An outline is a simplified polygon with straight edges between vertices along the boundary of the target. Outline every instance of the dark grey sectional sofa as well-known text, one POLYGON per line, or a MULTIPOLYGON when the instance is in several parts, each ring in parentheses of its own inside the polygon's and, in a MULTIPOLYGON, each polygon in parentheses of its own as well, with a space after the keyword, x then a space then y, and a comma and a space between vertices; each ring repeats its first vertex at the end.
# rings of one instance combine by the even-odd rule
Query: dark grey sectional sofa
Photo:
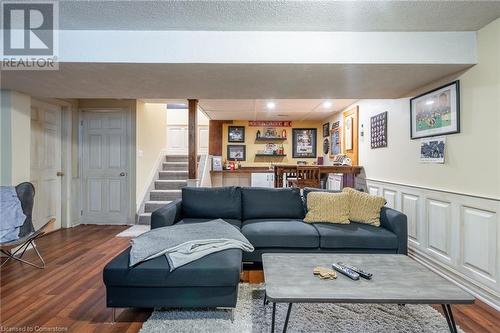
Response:
MULTIPOLYGON (((270 188, 255 188, 224 187, 220 188, 183 188, 182 199, 154 211, 151 220, 152 229, 179 223, 196 223, 221 218, 239 228, 256 249, 253 253, 243 253, 243 261, 261 262, 261 253, 270 252, 319 252, 380 253, 407 254, 407 223, 405 215, 392 209, 384 207, 381 212, 381 227, 352 222, 348 224, 316 223, 311 224, 303 222, 306 212, 306 206, 299 190, 295 188, 278 189, 270 188)), ((304 198, 312 190, 304 189, 304 198)))
MULTIPOLYGON (((342 224, 320 223, 311 224, 303 222, 306 212, 306 206, 299 190, 292 188, 282 189, 229 187, 217 188, 187 188, 182 189, 182 199, 171 203, 153 212, 150 225, 153 229, 177 224, 192 223, 201 223, 220 218, 240 229, 256 249, 253 253, 243 253, 239 250, 228 250, 210 255, 170 272, 167 261, 164 256, 140 264, 133 268, 128 268, 129 248, 121 253, 106 266, 103 273, 107 292, 107 307, 235 307, 242 262, 260 262, 262 254, 268 252, 336 252, 359 253, 407 253, 407 219, 404 214, 389 208, 383 208, 381 212, 381 227, 376 227, 360 223, 342 224)), ((303 194, 306 199, 310 190, 306 189, 303 194)))

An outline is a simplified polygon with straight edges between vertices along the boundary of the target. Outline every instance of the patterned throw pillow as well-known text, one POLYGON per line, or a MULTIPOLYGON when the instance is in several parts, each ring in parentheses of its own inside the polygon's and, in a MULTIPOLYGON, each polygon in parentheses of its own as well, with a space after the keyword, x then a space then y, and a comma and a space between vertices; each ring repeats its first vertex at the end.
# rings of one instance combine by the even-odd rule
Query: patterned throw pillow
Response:
POLYGON ((344 188, 343 193, 349 194, 350 198, 349 221, 356 222, 368 224, 375 226, 380 226, 380 213, 381 209, 386 203, 385 198, 364 193, 351 188, 344 188))
POLYGON ((308 211, 304 221, 310 223, 321 222, 325 222, 342 224, 346 224, 350 223, 348 218, 349 216, 349 199, 350 197, 348 193, 338 193, 316 192, 310 192, 307 197, 307 205, 308 211))

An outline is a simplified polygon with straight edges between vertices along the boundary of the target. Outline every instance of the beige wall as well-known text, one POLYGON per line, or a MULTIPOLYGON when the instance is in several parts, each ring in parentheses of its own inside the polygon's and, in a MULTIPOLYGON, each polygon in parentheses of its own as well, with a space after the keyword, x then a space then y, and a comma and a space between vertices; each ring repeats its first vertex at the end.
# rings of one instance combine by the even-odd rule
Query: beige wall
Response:
MULTIPOLYGON (((433 189, 456 192, 500 199, 500 24, 500 19, 498 19, 478 32, 478 49, 479 63, 460 75, 446 79, 421 89, 415 95, 456 79, 460 79, 461 91, 461 133, 447 136, 445 164, 423 164, 419 162, 419 150, 420 140, 410 140, 410 115, 409 98, 390 100, 364 100, 357 102, 360 112, 360 125, 364 125, 365 137, 360 139, 359 155, 360 165, 364 166, 367 178, 371 179, 425 187, 433 189), (384 111, 388 112, 388 148, 370 149, 369 134, 370 117, 384 111)), ((340 115, 336 115, 329 120, 338 119, 340 115)))
POLYGON ((1 122, 0 127, 1 133, 0 135, 1 157, 0 165, 1 185, 16 185, 21 182, 30 181, 31 125, 31 100, 30 96, 18 92, 1 90, 1 122))
MULTIPOLYGON (((227 139, 228 135, 228 126, 245 126, 246 161, 241 162, 241 166, 268 166, 272 163, 287 163, 296 164, 297 161, 301 160, 305 160, 310 163, 317 160, 314 158, 308 159, 302 158, 296 159, 292 158, 292 128, 317 128, 317 156, 321 156, 322 152, 322 122, 316 121, 292 121, 292 127, 286 127, 287 135, 287 140, 280 142, 275 142, 279 144, 283 143, 284 151, 287 156, 285 157, 254 157, 258 150, 265 150, 265 142, 255 142, 256 134, 259 129, 262 133, 263 127, 248 126, 248 121, 234 121, 232 125, 224 124, 223 129, 223 140, 222 155, 223 161, 227 158, 227 147, 228 143, 227 139)), ((281 127, 277 127, 277 131, 281 132, 283 128, 281 127)), ((231 143, 236 145, 239 143, 231 143)))
MULTIPOLYGON (((188 109, 167 109, 167 119, 166 121, 167 125, 188 125, 188 109)), ((209 120, 207 116, 202 112, 199 109, 197 115, 198 126, 208 126, 209 120)), ((166 108, 165 104, 155 104, 160 105, 164 109, 166 108)))
POLYGON ((139 101, 137 104, 136 124, 137 132, 137 168, 136 179, 137 195, 136 200, 140 203, 150 184, 151 173, 156 171, 158 159, 163 154, 166 147, 166 121, 167 113, 165 104, 144 103, 139 101))

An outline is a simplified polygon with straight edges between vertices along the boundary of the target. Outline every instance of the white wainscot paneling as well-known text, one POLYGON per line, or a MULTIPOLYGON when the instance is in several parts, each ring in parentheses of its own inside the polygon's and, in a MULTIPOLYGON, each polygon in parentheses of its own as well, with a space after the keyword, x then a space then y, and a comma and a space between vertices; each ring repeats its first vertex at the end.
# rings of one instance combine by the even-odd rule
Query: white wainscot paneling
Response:
POLYGON ((383 189, 383 196, 386 200, 386 207, 392 208, 395 209, 397 208, 396 199, 397 193, 395 190, 389 189, 383 189))
POLYGON ((493 212, 465 206, 461 206, 461 222, 462 258, 461 263, 464 269, 464 273, 470 276, 481 280, 485 283, 495 285, 497 278, 496 265, 498 253, 497 248, 497 215, 493 212))
POLYGON ((371 185, 369 185, 368 188, 369 194, 374 195, 379 195, 379 187, 371 185))
POLYGON ((428 241, 428 251, 439 259, 451 262, 451 202, 445 202, 432 199, 427 199, 427 219, 428 241))
POLYGON ((500 200, 492 198, 483 198, 464 194, 441 191, 402 184, 367 179, 366 183, 369 193, 375 195, 383 195, 387 201, 389 206, 404 213, 408 220, 408 235, 409 255, 428 266, 463 286, 477 297, 500 311, 500 243, 500 200))
POLYGON ((414 243, 416 246, 420 245, 420 231, 419 222, 420 200, 419 196, 411 194, 403 193, 401 195, 401 211, 407 216, 408 226, 408 231, 409 241, 414 243))

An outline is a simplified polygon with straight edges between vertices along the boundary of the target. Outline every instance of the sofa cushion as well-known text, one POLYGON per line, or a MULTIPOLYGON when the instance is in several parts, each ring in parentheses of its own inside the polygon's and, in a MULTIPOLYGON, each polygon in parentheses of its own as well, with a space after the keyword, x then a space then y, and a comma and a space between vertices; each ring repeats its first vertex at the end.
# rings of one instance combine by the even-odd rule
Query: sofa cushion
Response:
POLYGON ((386 200, 384 197, 372 195, 347 187, 343 189, 343 193, 348 193, 350 197, 349 219, 354 222, 369 224, 375 226, 380 226, 380 214, 382 207, 386 204, 386 200))
POLYGON ((300 193, 300 189, 296 188, 269 188, 247 187, 241 189, 242 201, 242 208, 243 220, 256 219, 282 218, 295 219, 303 219, 305 214, 304 208, 300 193))
POLYGON ((309 194, 307 205, 308 210, 304 222, 312 223, 317 222, 324 222, 344 224, 349 224, 349 195, 345 193, 336 193, 314 192, 309 194))
POLYGON ((327 249, 337 249, 341 248, 350 249, 398 249, 398 240, 396 235, 390 231, 386 229, 365 224, 352 222, 349 224, 344 224, 318 223, 312 224, 318 231, 320 238, 320 247, 327 249))
MULTIPOLYGON (((194 218, 185 218, 176 223, 177 224, 181 224, 196 223, 200 223, 212 221, 215 219, 194 218)), ((240 229, 242 224, 241 220, 235 219, 231 219, 225 218, 221 220, 223 220, 232 225, 240 229)))
POLYGON ((313 225, 305 223, 301 220, 289 219, 253 219, 244 221, 241 230, 243 234, 252 244, 256 248, 272 248, 276 247, 285 248, 319 248, 319 236, 317 231, 313 225))
POLYGON ((183 217, 192 218, 203 218, 214 219, 218 218, 237 219, 241 219, 241 191, 239 187, 223 187, 215 188, 193 187, 184 187, 182 190, 182 213, 183 217))
POLYGON ((305 187, 303 190, 303 197, 304 205, 307 213, 307 197, 309 193, 316 192, 336 193, 340 193, 342 191, 334 190, 330 190, 315 188, 305 187))
POLYGON ((165 256, 161 256, 139 264, 131 269, 128 265, 129 261, 130 246, 108 263, 104 269, 103 275, 104 281, 107 286, 148 287, 204 287, 227 286, 234 286, 238 284, 242 257, 242 251, 239 249, 231 249, 211 254, 188 264, 180 267, 169 273, 169 265, 165 256))

